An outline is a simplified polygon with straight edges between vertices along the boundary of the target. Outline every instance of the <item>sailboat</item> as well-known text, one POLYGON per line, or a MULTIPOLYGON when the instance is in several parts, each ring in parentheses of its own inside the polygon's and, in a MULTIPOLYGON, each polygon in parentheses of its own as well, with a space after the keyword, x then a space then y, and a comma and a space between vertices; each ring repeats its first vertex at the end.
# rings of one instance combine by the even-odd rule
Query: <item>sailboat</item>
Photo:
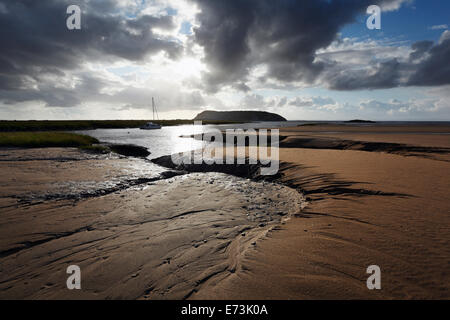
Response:
MULTIPOLYGON (((158 124, 151 122, 149 122, 144 125, 140 127, 140 129, 145 130, 150 130, 161 129, 161 126, 158 124)), ((153 116, 153 120, 155 120, 155 112, 157 117, 158 121, 159 119, 156 107, 153 96, 152 99, 152 104, 153 116)))

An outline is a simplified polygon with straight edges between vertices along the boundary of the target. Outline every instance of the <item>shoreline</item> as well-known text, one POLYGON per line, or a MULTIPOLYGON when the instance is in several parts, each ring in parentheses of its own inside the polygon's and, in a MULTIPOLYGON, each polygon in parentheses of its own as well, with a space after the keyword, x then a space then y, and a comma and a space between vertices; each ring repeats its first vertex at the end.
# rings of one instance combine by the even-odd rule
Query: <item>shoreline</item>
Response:
POLYGON ((0 281, 0 299, 33 299, 185 299, 194 294, 210 279, 226 278, 235 273, 242 272, 240 262, 244 253, 254 248, 267 233, 281 224, 302 205, 303 200, 295 191, 285 187, 257 182, 219 173, 190 173, 162 170, 151 178, 145 178, 141 175, 157 166, 143 159, 88 155, 73 149, 47 149, 48 158, 41 156, 42 150, 33 149, 0 162, 0 166, 9 166, 10 180, 31 178, 22 186, 16 184, 14 194, 25 200, 30 189, 34 194, 31 201, 20 201, 5 193, 13 191, 8 186, 0 188, 0 205, 4 211, 0 218, 2 270, 0 281), (65 266, 78 263, 82 271, 84 289, 79 292, 65 289, 65 266), (69 198, 65 193, 74 186, 78 193, 69 198), (26 166, 28 174, 17 176, 16 170, 22 170, 26 166), (120 178, 111 186, 102 182, 114 181, 115 177, 120 178), (96 179, 97 183, 87 184, 85 179, 96 179), (66 180, 74 179, 78 181, 68 186, 66 180), (149 167, 136 174, 136 168, 149 167), (54 160, 58 153, 63 161, 54 160), (96 185, 107 189, 96 190, 96 185), (130 174, 137 176, 129 180, 130 174), (50 186, 56 190, 46 190, 50 186), (52 171, 51 179, 48 170, 52 171))
MULTIPOLYGON (((34 258, 35 252, 65 252, 70 255, 70 248, 62 250, 71 241, 79 242, 75 247, 80 262, 87 265, 89 278, 106 269, 112 274, 100 278, 84 293, 67 294, 62 284, 66 276, 62 270, 54 271, 59 280, 53 279, 41 288, 30 290, 24 284, 14 289, 9 280, 1 279, 0 298, 21 297, 44 299, 58 298, 198 299, 440 299, 449 297, 449 285, 442 282, 450 265, 449 206, 446 196, 449 187, 450 137, 443 135, 430 136, 417 134, 388 134, 370 128, 364 133, 354 131, 353 127, 340 127, 341 133, 329 133, 329 126, 314 126, 314 134, 303 127, 280 128, 280 135, 286 137, 280 143, 280 173, 266 181, 257 176, 258 166, 192 168, 184 167, 182 173, 176 170, 165 179, 143 180, 141 174, 150 168, 141 170, 136 179, 143 182, 88 199, 45 201, 24 209, 15 209, 13 201, 9 202, 10 218, 2 221, 1 225, 18 225, 24 236, 37 226, 26 226, 26 210, 34 210, 48 217, 56 217, 60 209, 51 205, 61 203, 70 224, 59 216, 60 230, 46 230, 49 219, 41 225, 43 233, 25 241, 34 246, 8 254, 10 268, 18 261, 42 264, 40 278, 45 278, 47 268, 56 268, 52 263, 46 265, 41 254, 34 258), (160 238, 148 238, 148 232, 161 230, 147 220, 149 212, 167 211, 165 228, 174 229, 174 235, 160 234, 160 238), (382 271, 382 291, 367 290, 365 268, 371 264, 379 264, 382 271), (250 223, 246 214, 266 211, 272 213, 276 221, 266 220, 272 214, 259 216, 262 222, 250 223), (297 198, 288 214, 277 215, 273 205, 284 207, 297 198), (140 256, 152 256, 145 248, 149 245, 160 252, 148 261, 140 256), (227 230, 225 239, 210 230, 227 230), (167 256, 168 246, 173 245, 177 253, 167 256), (110 256, 115 256, 111 263, 117 270, 106 264, 110 256), (205 245, 201 240, 205 232, 209 234, 205 245), (200 255, 195 253, 199 247, 207 251, 200 255), (193 229, 186 233, 179 233, 190 225, 193 229), (191 284, 180 287, 180 279, 191 284), (176 277, 167 277, 169 269, 176 277), (271 191, 266 188, 289 188, 271 191), (237 178, 216 171, 234 174, 237 178), (289 196, 281 201, 277 196, 289 196), (185 266, 194 266, 188 272, 185 266), (207 192, 217 190, 212 196, 207 192), (107 288, 107 282, 115 289, 107 288)), ((84 173, 91 178, 102 172, 108 177, 123 176, 123 165, 128 166, 128 174, 143 166, 152 166, 149 161, 120 157, 111 161, 103 159, 84 173)), ((10 245, 24 240, 17 237, 9 241, 10 245)), ((162 165, 170 156, 155 160, 162 165)), ((21 165, 29 169, 30 163, 21 160, 21 165)), ((79 167, 65 177, 81 172, 79 167)), ((85 158, 80 164, 93 160, 85 158)))
POLYGON ((447 279, 450 265, 450 205, 448 201, 448 190, 450 186, 449 154, 450 138, 447 134, 431 140, 425 135, 388 135, 380 133, 376 135, 347 132, 338 134, 328 133, 329 127, 316 128, 317 133, 303 132, 304 128, 280 128, 280 135, 289 137, 283 142, 295 144, 286 148, 280 143, 281 176, 280 180, 304 193, 308 204, 300 214, 295 216, 243 261, 250 273, 237 275, 217 288, 213 284, 192 298, 196 299, 297 299, 448 299, 450 295, 450 285, 442 279, 447 279), (324 139, 335 143, 345 138, 356 142, 368 141, 380 143, 398 143, 421 146, 426 148, 414 154, 393 153, 375 150, 359 150, 332 148, 303 148, 302 139, 324 139), (382 290, 368 290, 366 286, 366 268, 373 264, 381 266, 382 290), (436 147, 445 149, 444 153, 428 153, 436 147))

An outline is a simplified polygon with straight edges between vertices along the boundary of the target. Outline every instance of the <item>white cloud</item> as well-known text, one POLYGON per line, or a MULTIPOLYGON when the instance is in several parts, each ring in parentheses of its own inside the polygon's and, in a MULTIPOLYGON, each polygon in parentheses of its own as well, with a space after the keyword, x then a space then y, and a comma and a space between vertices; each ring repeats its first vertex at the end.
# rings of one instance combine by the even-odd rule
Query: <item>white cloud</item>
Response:
POLYGON ((447 30, 443 32, 440 37, 439 42, 440 44, 446 40, 450 39, 450 31, 448 30, 447 30))
POLYGON ((405 4, 408 5, 412 4, 414 0, 396 0, 392 1, 385 1, 381 3, 381 7, 382 11, 395 11, 401 8, 401 6, 405 4))
POLYGON ((428 28, 431 30, 437 30, 448 29, 448 25, 446 24, 443 24, 439 25, 434 25, 428 28))

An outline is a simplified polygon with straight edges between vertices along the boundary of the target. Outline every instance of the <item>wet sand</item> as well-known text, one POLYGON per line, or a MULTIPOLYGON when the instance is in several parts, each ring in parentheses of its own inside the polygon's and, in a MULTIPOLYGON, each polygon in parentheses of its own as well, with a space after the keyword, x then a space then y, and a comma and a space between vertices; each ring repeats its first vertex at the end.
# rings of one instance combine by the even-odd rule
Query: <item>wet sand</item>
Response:
POLYGON ((3 173, 0 191, 0 258, 0 299, 186 299, 199 290, 210 279, 225 279, 233 274, 242 272, 241 258, 270 232, 300 210, 304 199, 298 192, 285 186, 256 182, 220 173, 174 173, 141 159, 100 156, 90 156, 73 149, 2 150, 0 166, 3 173), (66 270, 69 265, 78 265, 82 271, 81 290, 68 290, 66 286, 66 270))
POLYGON ((303 211, 267 239, 261 242, 254 251, 248 253, 243 261, 246 272, 235 275, 219 283, 212 282, 192 298, 275 299, 450 299, 450 180, 450 135, 428 134, 436 131, 448 133, 450 128, 416 127, 401 127, 389 128, 390 134, 385 133, 386 128, 338 126, 293 127, 283 128, 279 134, 288 137, 281 142, 280 158, 284 163, 281 169, 283 182, 302 191, 308 199, 308 205, 303 211), (381 290, 368 290, 366 286, 366 267, 374 264, 381 267, 381 290), (390 145, 380 146, 371 151, 350 150, 359 144, 358 150, 370 145, 365 142, 408 144, 405 149, 396 148, 393 153, 390 145), (332 149, 343 139, 357 141, 356 145, 346 144, 351 149, 332 149), (411 151, 411 146, 426 146, 421 152, 411 151), (433 147, 448 148, 436 153, 433 147), (305 146, 305 139, 311 143, 305 146))
POLYGON ((190 173, 164 169, 135 158, 94 158, 70 149, 46 149, 47 155, 42 157, 42 151, 23 150, 12 153, 0 152, 0 166, 3 173, 0 185, 0 271, 0 298, 139 299, 450 299, 450 200, 448 194, 450 187, 450 127, 409 127, 335 126, 323 125, 280 129, 280 174, 273 183, 253 181, 221 173, 190 173), (82 290, 67 291, 65 270, 69 264, 79 264, 82 271, 82 290), (381 290, 368 290, 366 268, 373 263, 381 268, 381 290), (80 196, 64 197, 81 189, 80 196))

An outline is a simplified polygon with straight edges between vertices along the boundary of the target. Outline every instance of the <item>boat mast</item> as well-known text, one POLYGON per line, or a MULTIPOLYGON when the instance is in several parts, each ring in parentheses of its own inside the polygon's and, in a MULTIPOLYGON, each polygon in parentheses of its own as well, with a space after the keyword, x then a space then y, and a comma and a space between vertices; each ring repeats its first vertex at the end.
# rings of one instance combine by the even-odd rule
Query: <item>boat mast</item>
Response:
POLYGON ((157 109, 154 101, 154 97, 152 97, 152 104, 153 116, 153 120, 155 120, 155 112, 156 114, 157 120, 159 120, 159 117, 157 109))
POLYGON ((155 108, 154 99, 152 96, 152 106, 153 116, 153 120, 155 120, 155 108))

